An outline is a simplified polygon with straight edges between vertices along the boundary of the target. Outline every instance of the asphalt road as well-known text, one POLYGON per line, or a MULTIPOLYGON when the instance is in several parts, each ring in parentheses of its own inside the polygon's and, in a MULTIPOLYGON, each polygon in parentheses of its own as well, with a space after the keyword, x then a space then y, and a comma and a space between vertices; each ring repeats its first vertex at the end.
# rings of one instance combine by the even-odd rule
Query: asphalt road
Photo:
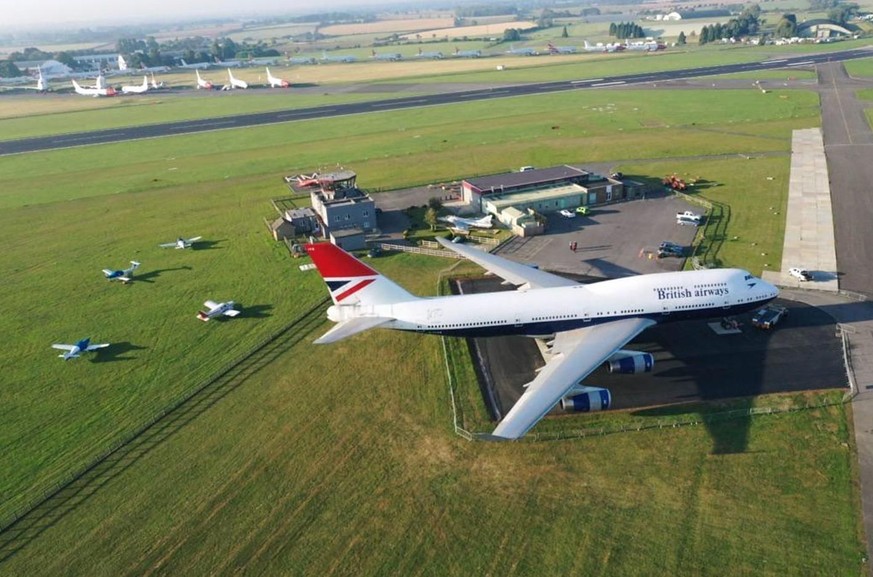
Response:
POLYGON ((141 126, 24 139, 0 142, 0 156, 55 149, 116 142, 288 122, 317 118, 323 118, 484 100, 583 89, 610 88, 643 83, 652 83, 687 78, 811 65, 833 61, 842 61, 872 56, 873 52, 866 49, 856 49, 847 51, 806 55, 757 62, 628 75, 603 78, 527 84, 483 89, 412 96, 394 99, 300 109, 269 112, 141 126))
POLYGON ((849 77, 841 63, 835 62, 818 67, 819 87, 821 102, 823 136, 828 167, 834 223, 837 261, 840 289, 873 296, 873 195, 870 190, 873 179, 873 134, 864 112, 870 101, 861 101, 856 96, 856 90, 870 88, 869 82, 861 83, 849 77))

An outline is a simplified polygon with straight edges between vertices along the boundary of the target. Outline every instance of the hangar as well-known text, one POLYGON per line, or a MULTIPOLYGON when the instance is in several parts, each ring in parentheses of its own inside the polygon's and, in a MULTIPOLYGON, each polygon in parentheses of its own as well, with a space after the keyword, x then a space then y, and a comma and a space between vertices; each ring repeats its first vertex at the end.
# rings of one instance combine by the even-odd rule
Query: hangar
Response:
POLYGON ((492 213, 509 226, 507 209, 513 208, 519 212, 551 213, 583 206, 598 205, 639 198, 643 195, 645 186, 640 183, 620 179, 617 175, 608 177, 567 165, 491 175, 466 179, 462 182, 461 189, 464 202, 470 212, 492 213))

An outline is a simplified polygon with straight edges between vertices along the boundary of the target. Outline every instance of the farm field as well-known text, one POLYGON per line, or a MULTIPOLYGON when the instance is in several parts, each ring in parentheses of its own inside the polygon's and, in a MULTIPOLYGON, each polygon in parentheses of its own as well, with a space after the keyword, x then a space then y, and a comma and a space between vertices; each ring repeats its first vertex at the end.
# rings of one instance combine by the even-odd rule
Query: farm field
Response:
MULTIPOLYGON (((378 331, 323 348, 309 343, 329 326, 325 320, 198 411, 183 413, 165 433, 139 443, 67 503, 48 502, 50 522, 0 545, 0 572, 12 574, 182 574, 239 571, 305 574, 474 574, 493 573, 552 574, 854 573, 862 570, 849 408, 840 406, 753 419, 743 453, 715 455, 705 426, 551 443, 473 444, 453 435, 440 340, 378 331)), ((818 97, 803 91, 680 91, 591 91, 581 107, 576 94, 558 94, 290 124, 17 156, 0 163, 0 236, 8 248, 0 257, 8 302, 0 327, 17 338, 0 352, 5 379, 0 398, 0 520, 14 514, 153 418, 243 353, 323 300, 325 289, 317 275, 300 271, 283 246, 270 240, 261 218, 271 215, 268 199, 285 193, 281 175, 341 164, 356 171, 364 188, 387 189, 504 171, 516 166, 615 161, 626 174, 655 180, 669 172, 689 173, 715 184, 698 194, 731 204, 734 217, 728 232, 744 241, 775 220, 757 209, 761 202, 784 208, 791 129, 818 125, 818 97), (108 357, 61 362, 48 345, 88 336, 118 345, 108 357), (206 298, 239 301, 245 314, 228 322, 199 323, 193 316, 206 298), (107 283, 99 270, 142 260, 141 279, 126 287, 107 283), (180 236, 204 235, 204 248, 189 251, 163 250, 156 246, 180 236)), ((417 294, 436 294, 439 275, 450 261, 394 254, 372 264, 417 294)), ((760 272, 763 265, 737 243, 722 248, 721 260, 760 272)), ((760 235, 758 250, 778 254, 781 237, 760 235)))

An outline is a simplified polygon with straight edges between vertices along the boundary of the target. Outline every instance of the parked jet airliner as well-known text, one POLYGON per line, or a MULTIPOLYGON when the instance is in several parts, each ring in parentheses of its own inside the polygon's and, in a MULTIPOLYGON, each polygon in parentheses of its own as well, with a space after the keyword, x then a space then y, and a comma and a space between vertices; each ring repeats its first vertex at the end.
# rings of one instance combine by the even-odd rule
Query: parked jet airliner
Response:
POLYGON ((328 318, 338 324, 314 342, 318 344, 335 342, 371 328, 379 327, 416 332, 466 337, 521 335, 549 339, 551 347, 550 359, 492 433, 495 439, 519 439, 559 402, 565 410, 589 411, 607 408, 611 402, 609 390, 580 385, 591 372, 604 363, 614 372, 633 374, 652 371, 653 361, 651 354, 621 349, 644 329, 665 321, 718 317, 754 309, 778 296, 777 288, 741 269, 719 269, 651 274, 605 281, 586 285, 464 245, 457 245, 440 238, 440 243, 518 287, 517 291, 424 298, 416 297, 338 247, 328 243, 306 244, 306 249, 326 283, 334 304, 328 310, 328 318))
POLYGON ((277 87, 286 88, 290 86, 289 82, 280 78, 273 76, 270 71, 268 67, 266 69, 268 83, 270 87, 274 88, 277 87))

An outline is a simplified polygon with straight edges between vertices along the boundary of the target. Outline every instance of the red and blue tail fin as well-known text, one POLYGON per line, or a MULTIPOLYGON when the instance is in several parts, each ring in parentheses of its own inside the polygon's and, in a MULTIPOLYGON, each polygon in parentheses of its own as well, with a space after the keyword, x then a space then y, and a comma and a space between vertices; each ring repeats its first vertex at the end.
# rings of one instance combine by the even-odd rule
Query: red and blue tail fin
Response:
POLYGON ((305 248, 326 284, 335 305, 354 305, 358 304, 366 306, 380 305, 413 300, 418 298, 342 249, 329 242, 306 244, 305 248))

